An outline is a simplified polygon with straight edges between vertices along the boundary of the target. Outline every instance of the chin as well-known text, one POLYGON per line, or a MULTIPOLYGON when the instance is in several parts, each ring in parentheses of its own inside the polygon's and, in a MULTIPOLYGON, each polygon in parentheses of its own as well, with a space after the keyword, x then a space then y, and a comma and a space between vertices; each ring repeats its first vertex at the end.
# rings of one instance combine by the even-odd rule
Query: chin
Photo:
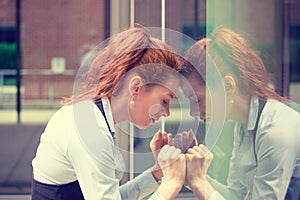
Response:
POLYGON ((149 126, 136 126, 141 130, 143 130, 147 128, 149 126))
POLYGON ((142 124, 144 125, 139 124, 135 124, 136 127, 142 130, 146 129, 150 124, 142 124))
POLYGON ((139 126, 137 125, 135 126, 141 130, 143 130, 147 128, 149 126, 139 126))

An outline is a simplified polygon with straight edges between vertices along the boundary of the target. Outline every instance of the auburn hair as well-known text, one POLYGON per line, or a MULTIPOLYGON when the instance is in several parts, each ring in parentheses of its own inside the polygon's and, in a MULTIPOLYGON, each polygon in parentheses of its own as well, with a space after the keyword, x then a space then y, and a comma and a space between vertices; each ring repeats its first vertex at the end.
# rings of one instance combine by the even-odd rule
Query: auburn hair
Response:
MULTIPOLYGON (((271 98, 280 101, 284 101, 285 98, 276 93, 269 85, 268 77, 268 73, 262 60, 255 50, 250 47, 249 43, 244 36, 226 27, 219 27, 212 32, 209 38, 199 40, 192 49, 188 53, 189 58, 195 58, 196 54, 195 50, 196 46, 200 46, 205 47, 198 51, 198 55, 203 54, 203 51, 206 51, 209 57, 213 60, 221 75, 221 76, 232 75, 236 79, 239 90, 243 93, 257 96, 261 98, 271 98)), ((188 68, 202 68, 206 66, 202 63, 203 64, 196 66, 188 66, 188 68)))
POLYGON ((77 86, 82 88, 72 96, 68 98, 64 98, 63 105, 69 105, 84 100, 98 100, 104 97, 110 98, 113 94, 117 95, 123 84, 119 84, 126 73, 133 69, 146 83, 150 83, 163 84, 167 81, 166 76, 172 74, 177 75, 181 68, 181 59, 167 44, 158 39, 151 37, 145 28, 139 28, 135 27, 127 29, 120 33, 112 37, 102 49, 96 51, 96 54, 89 64, 88 69, 81 79, 84 80, 82 84, 77 86))

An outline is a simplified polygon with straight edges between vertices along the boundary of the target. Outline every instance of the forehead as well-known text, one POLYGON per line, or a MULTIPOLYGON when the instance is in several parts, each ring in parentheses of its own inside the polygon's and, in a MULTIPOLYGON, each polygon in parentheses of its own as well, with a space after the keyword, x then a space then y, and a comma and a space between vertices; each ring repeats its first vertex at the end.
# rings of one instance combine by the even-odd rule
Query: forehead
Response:
POLYGON ((178 90, 180 82, 178 78, 176 77, 170 76, 172 77, 169 77, 163 86, 174 93, 176 93, 177 89, 178 90))
POLYGON ((180 82, 178 78, 174 78, 166 77, 165 80, 164 80, 159 83, 148 83, 150 87, 147 88, 151 91, 154 92, 165 93, 163 94, 174 96, 178 89, 180 85, 180 82))
POLYGON ((189 98, 189 97, 193 96, 197 96, 205 94, 206 89, 204 84, 196 78, 194 77, 190 77, 189 79, 185 79, 181 81, 181 88, 185 96, 189 98))

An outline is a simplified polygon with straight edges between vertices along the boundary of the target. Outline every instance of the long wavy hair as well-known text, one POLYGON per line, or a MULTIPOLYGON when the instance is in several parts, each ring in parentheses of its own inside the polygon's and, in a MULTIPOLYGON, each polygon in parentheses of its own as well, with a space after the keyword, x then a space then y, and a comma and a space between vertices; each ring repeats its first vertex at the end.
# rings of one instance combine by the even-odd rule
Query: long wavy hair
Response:
POLYGON ((276 93, 269 85, 268 78, 268 73, 262 60, 255 50, 250 47, 249 43, 244 36, 226 27, 219 27, 213 31, 209 37, 197 41, 186 54, 187 60, 191 60, 197 65, 185 64, 181 73, 185 76, 191 76, 195 71, 195 69, 205 71, 205 56, 207 59, 206 52, 207 52, 209 56, 214 62, 219 71, 222 76, 231 75, 236 78, 238 90, 246 94, 255 95, 262 98, 271 98, 280 101, 285 101, 285 98, 276 93), (197 61, 197 58, 204 57, 201 60, 197 61))
POLYGON ((156 38, 152 38, 144 28, 130 28, 112 37, 103 48, 96 52, 96 54, 90 63, 86 72, 81 79, 85 81, 77 86, 82 87, 69 98, 64 98, 63 105, 69 105, 84 100, 93 100, 97 101, 103 97, 107 97, 109 98, 119 93, 122 87, 121 81, 125 74, 134 69, 135 72, 147 83, 152 83, 164 85, 169 75, 178 75, 181 68, 181 59, 167 44, 156 38))

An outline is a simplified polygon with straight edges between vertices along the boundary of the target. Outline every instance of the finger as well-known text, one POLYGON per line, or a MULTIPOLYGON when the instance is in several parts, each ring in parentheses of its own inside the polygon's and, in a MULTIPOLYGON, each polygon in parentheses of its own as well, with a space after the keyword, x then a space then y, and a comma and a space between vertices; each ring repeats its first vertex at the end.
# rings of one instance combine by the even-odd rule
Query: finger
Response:
POLYGON ((179 153, 174 146, 165 145, 161 150, 158 156, 158 161, 161 166, 167 166, 171 161, 172 163, 174 159, 176 159, 179 153))
POLYGON ((186 165, 186 156, 184 154, 180 153, 178 156, 178 157, 179 162, 183 163, 181 165, 181 167, 185 167, 186 165))
POLYGON ((199 153, 200 157, 204 157, 209 156, 207 155, 211 152, 210 151, 205 145, 201 144, 199 146, 199 153))
POLYGON ((170 133, 166 133, 165 131, 164 136, 163 145, 169 144, 172 139, 172 134, 170 133))
POLYGON ((183 138, 183 142, 186 143, 187 143, 188 139, 188 132, 185 131, 181 133, 183 138))
POLYGON ((185 162, 186 156, 184 154, 180 153, 178 157, 180 158, 178 159, 183 159, 185 162))
POLYGON ((198 145, 198 142, 194 133, 191 129, 188 131, 188 132, 190 144, 191 144, 190 147, 192 147, 198 145))
POLYGON ((173 138, 172 138, 168 144, 171 146, 175 146, 175 140, 177 139, 173 138))
POLYGON ((160 141, 162 137, 162 135, 161 131, 158 131, 154 136, 155 141, 160 141))
POLYGON ((183 149, 183 145, 182 134, 177 134, 175 138, 175 147, 181 149, 182 150, 183 149))
POLYGON ((168 145, 168 137, 166 132, 162 133, 162 146, 166 145, 167 143, 168 145))
POLYGON ((166 145, 163 147, 164 149, 163 153, 167 156, 169 157, 175 155, 177 155, 179 150, 181 153, 181 150, 176 148, 175 146, 166 145))
POLYGON ((182 152, 186 152, 189 147, 188 134, 187 132, 183 132, 181 133, 182 135, 182 152))
POLYGON ((193 148, 189 148, 186 153, 187 154, 193 155, 197 155, 198 153, 198 151, 193 148))
POLYGON ((205 157, 204 151, 203 153, 201 149, 202 149, 202 146, 195 146, 191 149, 195 150, 193 151, 194 155, 200 156, 198 157, 202 158, 205 157))
POLYGON ((177 162, 177 159, 178 161, 180 155, 182 154, 180 149, 179 148, 175 148, 173 145, 168 152, 169 153, 165 155, 168 156, 169 160, 168 158, 168 163, 171 164, 175 162, 177 162))
POLYGON ((172 141, 173 135, 170 133, 168 133, 167 136, 167 141, 168 139, 167 144, 170 143, 171 139, 172 141))
POLYGON ((158 155, 158 159, 161 160, 165 155, 168 151, 170 146, 168 145, 164 145, 166 146, 163 146, 158 155))
POLYGON ((173 154, 177 159, 178 157, 181 153, 182 152, 181 149, 177 148, 176 147, 173 153, 173 154))
POLYGON ((197 142, 196 143, 196 139, 194 134, 191 130, 187 132, 187 137, 186 135, 187 139, 185 140, 187 140, 187 144, 188 148, 193 148, 197 142))
POLYGON ((153 137, 150 142, 150 144, 149 144, 152 151, 154 151, 160 148, 161 147, 157 147, 161 145, 159 144, 161 141, 161 133, 159 132, 157 132, 153 137))

